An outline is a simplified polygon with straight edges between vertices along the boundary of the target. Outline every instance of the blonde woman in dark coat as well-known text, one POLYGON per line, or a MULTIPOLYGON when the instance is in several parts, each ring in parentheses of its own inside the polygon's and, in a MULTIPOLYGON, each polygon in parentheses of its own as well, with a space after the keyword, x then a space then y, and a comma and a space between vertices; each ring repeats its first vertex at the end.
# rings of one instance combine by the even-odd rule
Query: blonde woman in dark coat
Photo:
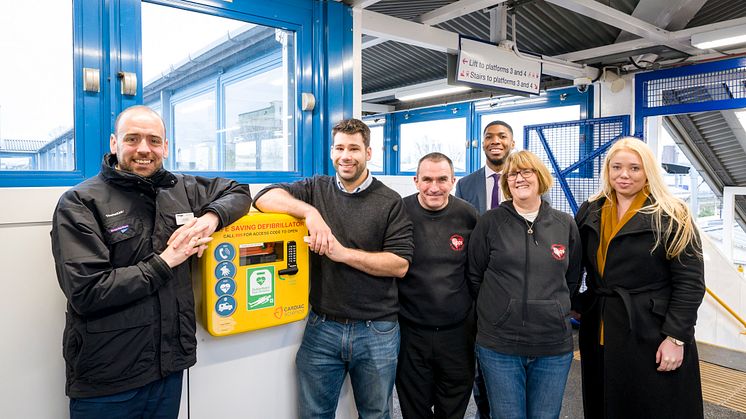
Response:
POLYGON ((610 149, 602 167, 601 191, 582 205, 576 217, 583 245, 583 263, 586 269, 588 290, 573 300, 581 316, 580 341, 585 418, 703 418, 700 376, 694 330, 698 310, 705 292, 703 259, 698 233, 687 206, 668 191, 652 152, 644 142, 632 137, 619 139, 610 149))

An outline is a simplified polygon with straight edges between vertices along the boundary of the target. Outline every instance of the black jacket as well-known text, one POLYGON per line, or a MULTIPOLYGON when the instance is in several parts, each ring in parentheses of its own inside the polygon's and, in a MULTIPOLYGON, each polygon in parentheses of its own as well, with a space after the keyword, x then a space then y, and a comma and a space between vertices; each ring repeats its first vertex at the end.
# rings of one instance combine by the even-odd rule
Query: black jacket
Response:
POLYGON ((556 355, 572 351, 573 345, 569 319, 570 297, 579 283, 581 272, 581 249, 577 227, 569 215, 551 208, 547 201, 542 201, 539 212, 532 226, 533 234, 529 234, 527 220, 517 213, 511 201, 505 201, 497 208, 486 212, 479 220, 471 236, 468 249, 469 278, 472 290, 477 296, 477 310, 478 322, 477 343, 496 352, 513 355, 528 356, 556 355))
POLYGON ((100 174, 81 183, 62 194, 55 211, 51 235, 58 281, 67 299, 66 325, 63 337, 63 353, 66 363, 66 394, 72 398, 103 396, 139 387, 177 371, 190 367, 196 360, 195 316, 190 267, 188 261, 172 269, 158 256, 167 246, 166 241, 177 228, 175 214, 193 213, 196 218, 208 211, 216 212, 222 226, 233 222, 248 212, 251 201, 249 187, 226 179, 212 179, 171 173, 162 169, 148 179, 115 170, 116 156, 106 155, 100 174))
POLYGON ((597 251, 600 243, 602 199, 582 204, 576 218, 583 245, 583 263, 585 267, 588 290, 577 297, 575 306, 582 315, 579 337, 582 369, 584 408, 585 418, 703 418, 698 356, 694 335, 697 312, 705 293, 704 266, 699 245, 691 246, 679 258, 667 259, 664 246, 660 245, 651 253, 656 237, 651 215, 637 212, 609 242, 603 277, 598 274, 597 251), (657 349, 667 335, 686 342, 682 366, 672 372, 658 372, 655 360, 657 349), (600 346, 600 325, 603 320, 604 346, 600 346))

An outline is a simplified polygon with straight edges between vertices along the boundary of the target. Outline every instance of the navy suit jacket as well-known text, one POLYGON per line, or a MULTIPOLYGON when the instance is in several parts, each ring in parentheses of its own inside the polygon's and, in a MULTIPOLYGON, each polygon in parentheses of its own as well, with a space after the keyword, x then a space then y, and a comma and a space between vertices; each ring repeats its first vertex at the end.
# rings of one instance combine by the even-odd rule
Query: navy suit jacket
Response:
POLYGON ((477 209, 480 215, 486 211, 486 191, 485 168, 481 167, 480 169, 458 180, 456 187, 455 196, 465 200, 477 209))

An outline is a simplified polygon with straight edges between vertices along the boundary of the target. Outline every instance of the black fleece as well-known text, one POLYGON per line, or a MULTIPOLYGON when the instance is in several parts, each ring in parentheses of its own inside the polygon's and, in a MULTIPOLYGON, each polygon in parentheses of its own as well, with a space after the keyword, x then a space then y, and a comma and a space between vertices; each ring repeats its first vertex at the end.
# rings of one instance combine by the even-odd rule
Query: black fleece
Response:
POLYGON ((572 351, 572 336, 569 322, 570 296, 578 285, 581 274, 581 247, 577 227, 570 215, 553 209, 544 200, 533 224, 517 213, 511 200, 502 203, 498 208, 486 212, 480 219, 472 234, 469 246, 469 277, 473 292, 477 297, 478 328, 477 343, 500 353, 525 356, 556 355, 572 351), (530 225, 534 234, 527 233, 530 225))

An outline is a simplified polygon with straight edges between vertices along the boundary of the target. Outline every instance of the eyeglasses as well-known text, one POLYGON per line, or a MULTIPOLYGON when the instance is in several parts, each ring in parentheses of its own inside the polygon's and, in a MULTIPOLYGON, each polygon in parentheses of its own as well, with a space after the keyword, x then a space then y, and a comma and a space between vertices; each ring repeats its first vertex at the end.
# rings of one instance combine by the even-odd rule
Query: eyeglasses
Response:
POLYGON ((509 181, 515 181, 518 175, 520 174, 523 179, 528 179, 532 177, 535 173, 535 169, 520 169, 522 170, 507 173, 506 176, 509 181))

